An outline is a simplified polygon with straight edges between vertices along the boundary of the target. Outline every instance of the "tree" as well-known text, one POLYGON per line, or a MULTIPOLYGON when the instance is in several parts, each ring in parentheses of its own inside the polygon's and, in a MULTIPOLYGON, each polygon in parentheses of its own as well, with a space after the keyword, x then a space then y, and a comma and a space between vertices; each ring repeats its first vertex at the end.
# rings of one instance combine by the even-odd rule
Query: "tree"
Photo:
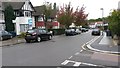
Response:
POLYGON ((56 3, 54 3, 53 8, 55 11, 57 7, 56 8, 56 3))
POLYGON ((50 16, 52 11, 52 4, 48 2, 42 7, 44 7, 43 12, 43 19, 45 23, 45 27, 47 27, 47 22, 49 18, 50 20, 50 16))
POLYGON ((74 13, 74 15, 75 21, 74 19, 75 23, 74 21, 75 25, 80 26, 80 25, 85 26, 87 23, 87 18, 88 14, 85 14, 85 7, 83 5, 79 10, 78 7, 74 13))
POLYGON ((65 25, 66 29, 67 28, 72 24, 74 20, 73 15, 73 8, 71 7, 71 3, 69 3, 69 4, 64 7, 65 6, 61 7, 61 8, 59 12, 58 11, 58 15, 57 20, 61 23, 59 24, 65 25))
POLYGON ((108 18, 109 22, 109 27, 112 32, 112 34, 116 34, 118 36, 119 40, 119 45, 120 43, 120 10, 114 10, 108 18))
POLYGON ((8 31, 14 31, 15 30, 14 23, 11 21, 15 19, 14 11, 11 5, 7 5, 9 6, 5 7, 4 15, 5 17, 5 27, 6 25, 5 30, 8 31))
POLYGON ((99 18, 95 19, 89 19, 88 22, 90 23, 94 23, 92 22, 96 23, 95 22, 103 21, 103 19, 106 23, 106 18, 99 18))

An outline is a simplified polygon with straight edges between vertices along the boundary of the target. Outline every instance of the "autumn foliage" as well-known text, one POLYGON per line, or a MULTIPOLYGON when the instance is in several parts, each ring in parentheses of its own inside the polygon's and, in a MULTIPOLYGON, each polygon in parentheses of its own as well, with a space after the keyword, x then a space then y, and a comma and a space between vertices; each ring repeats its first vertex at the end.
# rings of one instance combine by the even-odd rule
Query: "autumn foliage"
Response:
POLYGON ((74 18, 73 13, 73 9, 70 5, 70 2, 67 6, 66 4, 64 8, 64 6, 60 8, 60 11, 58 12, 58 16, 57 20, 61 23, 59 24, 65 25, 65 27, 70 27, 68 26, 72 24, 71 23, 74 21, 73 16, 74 18))
POLYGON ((82 6, 79 10, 78 7, 74 13, 74 18, 75 22, 74 23, 78 26, 82 25, 83 26, 87 24, 87 18, 88 14, 85 14, 85 7, 82 6))
POLYGON ((64 7, 64 6, 60 8, 60 9, 57 15, 58 16, 57 20, 61 23, 59 24, 65 25, 65 27, 68 27, 73 23, 78 26, 82 25, 86 25, 87 23, 86 19, 87 19, 88 14, 85 14, 85 7, 83 6, 79 9, 78 7, 74 13, 73 10, 73 6, 72 8, 70 2, 69 4, 64 7))

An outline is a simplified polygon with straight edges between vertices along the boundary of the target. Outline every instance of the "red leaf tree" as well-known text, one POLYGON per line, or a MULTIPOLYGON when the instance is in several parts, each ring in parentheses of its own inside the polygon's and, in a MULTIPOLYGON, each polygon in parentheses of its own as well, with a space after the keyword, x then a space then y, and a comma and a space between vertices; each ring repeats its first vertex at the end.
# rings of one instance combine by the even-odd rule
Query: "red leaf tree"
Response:
POLYGON ((57 17, 58 15, 57 19, 60 23, 61 24, 66 26, 64 27, 68 27, 73 23, 78 26, 82 25, 83 26, 87 24, 87 18, 88 14, 85 14, 85 8, 83 5, 80 10, 79 8, 78 10, 78 7, 74 13, 73 11, 73 7, 69 6, 71 5, 69 2, 69 4, 64 7, 65 6, 61 7, 61 9, 59 11, 57 17))
POLYGON ((66 29, 67 28, 73 23, 74 19, 73 16, 74 18, 73 13, 73 8, 69 5, 71 5, 69 2, 69 4, 64 7, 65 6, 61 7, 61 8, 59 12, 58 11, 58 15, 57 20, 61 23, 59 24, 65 25, 66 29))
POLYGON ((74 13, 74 21, 75 25, 80 26, 80 25, 84 26, 87 25, 87 20, 88 14, 85 14, 85 7, 83 5, 79 10, 77 6, 77 8, 75 12, 74 13))

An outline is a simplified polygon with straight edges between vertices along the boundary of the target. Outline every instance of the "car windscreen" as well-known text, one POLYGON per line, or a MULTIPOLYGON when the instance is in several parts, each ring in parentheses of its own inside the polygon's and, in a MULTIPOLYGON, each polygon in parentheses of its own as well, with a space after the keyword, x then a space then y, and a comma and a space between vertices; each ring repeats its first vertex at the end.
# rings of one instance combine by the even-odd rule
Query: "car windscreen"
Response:
POLYGON ((92 31, 99 31, 99 29, 95 29, 92 31))
POLYGON ((31 33, 35 32, 35 30, 29 30, 26 32, 31 33))
POLYGON ((39 29, 39 32, 42 33, 47 33, 47 31, 43 29, 39 29))

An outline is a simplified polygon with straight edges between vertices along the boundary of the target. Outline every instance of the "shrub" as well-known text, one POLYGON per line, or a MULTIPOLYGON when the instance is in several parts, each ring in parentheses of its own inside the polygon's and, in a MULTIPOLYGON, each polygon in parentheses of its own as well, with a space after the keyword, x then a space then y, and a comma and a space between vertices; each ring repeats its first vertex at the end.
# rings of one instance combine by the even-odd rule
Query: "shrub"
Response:
POLYGON ((17 37, 20 38, 25 38, 26 33, 25 32, 21 32, 21 34, 17 37))
POLYGON ((65 29, 48 29, 48 31, 53 31, 53 35, 60 35, 65 33, 65 29))

